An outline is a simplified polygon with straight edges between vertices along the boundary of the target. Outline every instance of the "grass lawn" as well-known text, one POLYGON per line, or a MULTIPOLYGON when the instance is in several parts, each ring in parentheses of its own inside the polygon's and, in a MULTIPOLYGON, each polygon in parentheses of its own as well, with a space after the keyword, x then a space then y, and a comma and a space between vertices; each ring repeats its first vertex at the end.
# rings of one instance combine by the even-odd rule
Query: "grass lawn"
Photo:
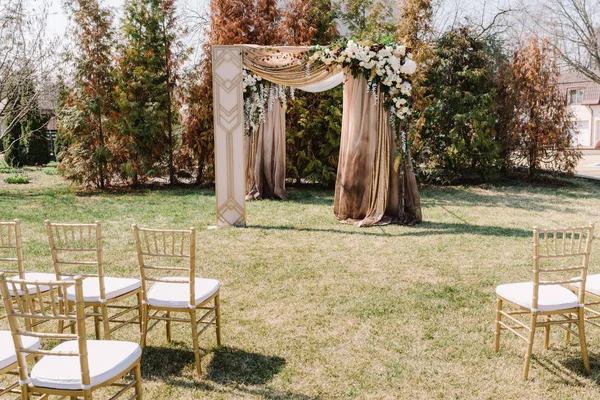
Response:
MULTIPOLYGON (((578 345, 565 346, 561 329, 553 330, 551 350, 542 350, 543 332, 539 330, 529 382, 520 381, 526 344, 510 333, 503 333, 500 354, 493 353, 494 290, 497 284, 531 279, 531 228, 577 225, 600 221, 600 184, 574 179, 552 188, 519 184, 479 187, 422 188, 424 222, 416 227, 393 226, 362 228, 340 224, 334 216, 332 191, 290 190, 290 200, 247 202, 248 228, 206 230, 215 223, 214 191, 189 188, 109 194, 77 194, 58 177, 40 172, 29 173, 33 182, 27 185, 8 185, 0 180, 0 204, 3 220, 19 218, 23 221, 26 266, 27 270, 51 271, 50 255, 43 227, 44 218, 59 222, 103 222, 105 269, 113 276, 138 276, 131 226, 187 228, 194 225, 198 230, 197 256, 200 275, 222 280, 223 348, 216 348, 212 329, 201 337, 204 376, 199 380, 193 379, 194 361, 188 324, 174 327, 174 342, 167 344, 162 325, 150 333, 142 364, 146 399, 207 399, 246 398, 295 399, 415 399, 556 398, 592 399, 600 397, 600 329, 587 328, 592 375, 585 377, 578 345)), ((596 242, 589 273, 600 273, 600 242, 596 242)), ((138 341, 137 326, 117 333, 117 338, 138 341)))

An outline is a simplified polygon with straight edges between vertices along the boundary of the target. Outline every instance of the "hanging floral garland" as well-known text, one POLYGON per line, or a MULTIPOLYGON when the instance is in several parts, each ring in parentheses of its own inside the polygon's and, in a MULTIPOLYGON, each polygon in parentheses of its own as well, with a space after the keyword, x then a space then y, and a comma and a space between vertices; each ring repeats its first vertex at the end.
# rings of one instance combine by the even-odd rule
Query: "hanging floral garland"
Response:
MULTIPOLYGON (((285 91, 285 87, 264 80, 259 76, 254 74, 244 69, 243 74, 244 117, 247 122, 245 125, 245 134, 250 135, 257 131, 261 123, 265 121, 267 112, 272 110, 275 101, 279 101, 284 108, 286 106, 287 98, 285 91)), ((293 88, 290 88, 291 99, 294 98, 293 88)))

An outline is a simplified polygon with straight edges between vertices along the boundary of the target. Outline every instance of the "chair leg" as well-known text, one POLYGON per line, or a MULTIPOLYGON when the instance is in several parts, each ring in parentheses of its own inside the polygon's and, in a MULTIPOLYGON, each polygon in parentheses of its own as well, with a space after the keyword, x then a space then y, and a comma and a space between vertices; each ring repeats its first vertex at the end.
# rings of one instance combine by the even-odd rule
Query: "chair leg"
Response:
MULTIPOLYGON (((571 341, 571 334, 570 330, 572 329, 572 324, 570 323, 567 324, 567 329, 565 335, 565 345, 569 345, 569 344, 571 341)), ((573 318, 573 314, 569 313, 568 316, 569 320, 573 318)))
POLYGON ((111 336, 110 335, 110 329, 108 313, 108 308, 106 303, 101 303, 100 307, 102 316, 103 328, 104 332, 103 333, 103 339, 106 340, 110 340, 111 336))
POLYGON ((581 348, 582 355, 584 366, 585 374, 588 375, 590 374, 590 367, 586 343, 584 325, 585 325, 584 314, 584 310, 582 306, 578 310, 578 329, 581 348))
POLYGON ((143 332, 143 325, 142 327, 143 321, 143 296, 141 291, 138 291, 137 295, 138 307, 138 313, 140 334, 143 332))
MULTIPOLYGON (((550 349, 549 348, 550 334, 550 330, 551 326, 546 324, 545 329, 544 348, 546 350, 550 349)), ((546 322, 550 322, 551 320, 551 316, 547 315, 545 319, 546 319, 546 322)))
POLYGON ((532 313, 531 317, 529 337, 525 359, 523 374, 523 380, 527 380, 529 372, 531 357, 533 348, 535 333, 536 326, 537 322, 537 314, 532 313))
POLYGON ((497 298, 496 316, 495 331, 495 336, 494 351, 498 353, 500 346, 500 342, 501 326, 500 324, 501 320, 502 300, 499 298, 497 298))
POLYGON ((215 301, 215 305, 216 327, 216 332, 217 346, 221 346, 221 320, 220 299, 220 295, 216 295, 214 301, 215 301))
POLYGON ((101 336, 100 327, 100 319, 99 315, 100 311, 98 306, 93 306, 94 317, 94 321, 95 335, 96 339, 99 340, 101 336))
POLYGON ((143 398, 142 387, 141 364, 139 361, 134 368, 134 377, 136 381, 135 386, 136 399, 141 399, 143 398))
POLYGON ((148 328, 148 315, 149 311, 148 309, 148 305, 144 304, 142 304, 142 323, 141 321, 142 329, 141 335, 140 346, 143 348, 141 349, 145 348, 148 328))
POLYGON ((191 328, 192 332, 193 348, 197 373, 197 377, 200 378, 201 374, 201 364, 199 351, 198 334, 198 330, 196 316, 196 310, 190 310, 191 328))
MULTIPOLYGON (((166 323, 166 332, 167 342, 171 342, 171 321, 167 320, 166 323)), ((166 318, 170 318, 171 316, 169 311, 167 311, 166 314, 166 318)))

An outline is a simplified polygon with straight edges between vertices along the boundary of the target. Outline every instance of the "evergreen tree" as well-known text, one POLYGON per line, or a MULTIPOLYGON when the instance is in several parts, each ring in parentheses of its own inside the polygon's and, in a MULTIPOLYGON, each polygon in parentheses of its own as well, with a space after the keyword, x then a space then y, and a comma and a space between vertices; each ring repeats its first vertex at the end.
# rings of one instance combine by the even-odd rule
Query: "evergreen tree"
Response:
POLYGON ((166 160, 170 181, 174 182, 173 154, 175 149, 173 126, 177 115, 174 92, 178 59, 174 51, 176 43, 177 31, 175 23, 173 0, 128 0, 125 4, 125 14, 122 22, 124 40, 119 60, 118 104, 121 115, 120 130, 127 144, 128 160, 123 166, 124 171, 136 184, 148 177, 161 174, 166 160))
MULTIPOLYGON (((304 181, 322 184, 328 186, 336 181, 340 141, 343 94, 342 85, 325 92, 319 93, 295 92, 295 98, 287 102, 288 109, 286 119, 286 175, 298 184, 304 181)), ((282 35, 290 45, 328 45, 339 38, 335 21, 339 15, 339 11, 334 3, 329 0, 292 0, 285 11, 281 26, 282 35)))
POLYGON ((109 8, 102 8, 96 0, 69 0, 65 4, 74 21, 74 34, 76 50, 74 56, 75 68, 74 87, 69 97, 65 92, 64 81, 62 86, 59 101, 65 106, 59 109, 59 126, 60 135, 57 139, 61 162, 60 170, 68 179, 84 184, 92 184, 103 190, 116 171, 115 158, 121 146, 115 131, 114 86, 114 72, 112 48, 115 44, 113 29, 111 23, 113 17, 109 8))
POLYGON ((427 106, 423 112, 421 135, 425 151, 429 152, 429 162, 425 171, 430 179, 440 179, 451 182, 461 178, 468 178, 475 175, 485 178, 496 171, 500 162, 500 156, 495 127, 496 65, 495 51, 489 38, 482 37, 470 27, 460 27, 444 33, 437 41, 433 59, 424 74, 424 94, 427 106))
MULTIPOLYGON (((7 99, 7 104, 5 110, 5 119, 12 122, 3 138, 4 157, 6 162, 12 166, 19 167, 26 165, 41 165, 49 162, 49 157, 46 127, 49 117, 41 115, 38 105, 28 106, 32 104, 37 104, 37 92, 34 82, 30 79, 26 78, 20 81, 11 81, 9 91, 11 98, 7 99), (23 116, 23 110, 27 111, 23 116)), ((22 76, 28 77, 29 73, 22 76)))

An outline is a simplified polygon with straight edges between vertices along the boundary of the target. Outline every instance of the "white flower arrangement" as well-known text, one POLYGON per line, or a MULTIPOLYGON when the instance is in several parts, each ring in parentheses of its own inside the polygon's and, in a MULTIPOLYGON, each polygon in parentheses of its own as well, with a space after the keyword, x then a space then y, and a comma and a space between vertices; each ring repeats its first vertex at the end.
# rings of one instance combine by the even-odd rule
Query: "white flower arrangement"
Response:
POLYGON ((412 55, 406 51, 406 47, 401 45, 393 44, 386 45, 369 42, 357 42, 350 40, 345 44, 340 44, 329 47, 315 47, 312 54, 309 58, 309 65, 320 62, 328 66, 333 65, 340 65, 348 70, 355 76, 364 75, 368 82, 368 88, 376 95, 378 86, 383 95, 385 103, 396 118, 403 120, 411 113, 410 103, 412 87, 410 81, 410 76, 416 72, 417 66, 412 59, 412 55))
MULTIPOLYGON (((379 93, 385 105, 390 111, 392 122, 396 126, 396 120, 405 120, 411 113, 411 89, 410 76, 416 72, 417 66, 405 46, 394 44, 381 44, 369 42, 357 42, 350 40, 346 43, 342 43, 326 47, 316 46, 309 52, 306 68, 306 75, 310 76, 311 65, 318 63, 333 67, 341 66, 357 77, 363 75, 367 80, 367 90, 373 93, 375 101, 380 101, 379 93)), ((273 102, 278 98, 284 105, 286 101, 286 94, 283 87, 263 80, 258 76, 243 70, 244 112, 247 122, 245 131, 249 134, 255 132, 266 117, 267 111, 272 110, 273 102)), ((294 99, 294 91, 290 88, 290 97, 294 99)))

